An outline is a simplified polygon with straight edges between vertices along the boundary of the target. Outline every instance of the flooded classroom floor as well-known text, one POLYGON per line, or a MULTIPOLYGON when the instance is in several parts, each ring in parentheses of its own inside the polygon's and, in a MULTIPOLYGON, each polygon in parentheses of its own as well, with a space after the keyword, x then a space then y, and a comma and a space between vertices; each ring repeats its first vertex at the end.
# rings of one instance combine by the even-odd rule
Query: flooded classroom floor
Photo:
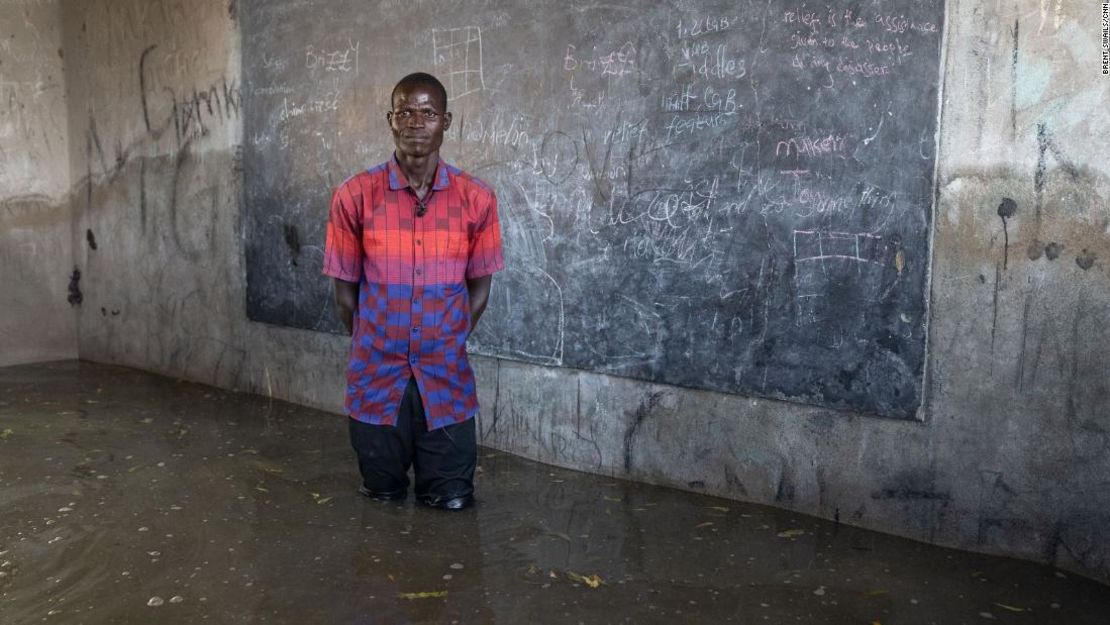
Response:
POLYGON ((476 508, 454 513, 366 499, 356 492, 358 481, 344 417, 257 396, 235 393, 119 367, 66 362, 0 368, 0 621, 3 625, 260 623, 319 624, 491 623, 506 624, 706 623, 907 624, 1105 624, 1110 622, 1110 587, 1032 563, 949 550, 766 507, 558 469, 487 449, 481 450, 476 508))

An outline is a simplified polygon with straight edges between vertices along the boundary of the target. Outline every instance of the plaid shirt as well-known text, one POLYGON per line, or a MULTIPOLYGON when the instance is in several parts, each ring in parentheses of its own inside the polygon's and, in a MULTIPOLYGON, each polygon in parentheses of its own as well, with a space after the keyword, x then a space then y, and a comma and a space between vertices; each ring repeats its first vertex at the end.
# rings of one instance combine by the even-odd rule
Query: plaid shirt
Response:
POLYGON ((493 190, 483 182, 440 160, 431 192, 425 196, 426 214, 416 218, 417 199, 395 158, 346 180, 334 193, 327 228, 323 275, 359 284, 358 308, 355 316, 347 378, 345 408, 351 417, 371 424, 394 425, 408 378, 415 376, 425 410, 429 430, 466 421, 478 413, 475 378, 467 358, 465 343, 470 331, 470 307, 466 280, 489 275, 504 267, 496 199, 493 190))

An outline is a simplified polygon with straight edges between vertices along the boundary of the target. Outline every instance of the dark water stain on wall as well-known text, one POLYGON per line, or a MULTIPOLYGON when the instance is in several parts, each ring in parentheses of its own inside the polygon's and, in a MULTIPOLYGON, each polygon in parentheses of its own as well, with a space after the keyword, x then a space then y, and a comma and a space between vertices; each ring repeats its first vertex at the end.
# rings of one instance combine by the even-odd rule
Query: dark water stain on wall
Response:
POLYGON ((91 229, 87 229, 86 234, 86 238, 89 248, 95 251, 98 248, 95 236, 91 229))
POLYGON ((79 287, 79 282, 82 274, 76 266, 71 275, 68 287, 68 293, 67 301, 72 306, 77 306, 81 304, 83 300, 83 295, 79 287))
POLYGON ((1051 242, 1044 247, 1044 254, 1048 260, 1056 260, 1060 255, 1064 249, 1064 245, 1056 242, 1051 242))
POLYGON ((1085 248, 1084 248, 1076 258, 1076 264, 1085 271, 1090 269, 1094 264, 1096 260, 1096 255, 1091 251, 1085 248))

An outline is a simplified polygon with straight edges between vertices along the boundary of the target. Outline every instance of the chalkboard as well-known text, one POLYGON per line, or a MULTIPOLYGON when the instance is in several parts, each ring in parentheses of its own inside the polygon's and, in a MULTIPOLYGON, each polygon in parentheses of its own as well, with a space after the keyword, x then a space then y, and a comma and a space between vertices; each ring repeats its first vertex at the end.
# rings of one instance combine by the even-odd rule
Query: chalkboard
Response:
POLYGON ((443 157, 494 186, 498 195, 508 269, 495 277, 490 307, 470 342, 471 352, 730 393, 770 397, 903 419, 914 417, 921 401, 925 353, 927 271, 934 185, 942 0, 838 1, 834 2, 633 0, 594 2, 456 1, 240 0, 244 121, 245 250, 251 320, 338 333, 329 283, 320 273, 327 209, 332 189, 351 174, 389 159, 392 149, 385 119, 391 87, 405 73, 428 70, 446 83, 455 120, 444 144, 443 157))

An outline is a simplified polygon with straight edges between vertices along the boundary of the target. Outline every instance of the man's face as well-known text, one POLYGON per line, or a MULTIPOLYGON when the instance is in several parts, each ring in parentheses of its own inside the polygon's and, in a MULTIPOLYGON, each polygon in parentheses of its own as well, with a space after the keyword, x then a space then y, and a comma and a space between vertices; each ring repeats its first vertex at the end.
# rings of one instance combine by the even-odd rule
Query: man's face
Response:
POLYGON ((431 88, 424 85, 402 85, 393 96, 392 109, 387 115, 396 149, 402 155, 413 157, 424 157, 437 151, 442 144, 444 132, 450 127, 451 114, 445 110, 445 105, 431 88))

